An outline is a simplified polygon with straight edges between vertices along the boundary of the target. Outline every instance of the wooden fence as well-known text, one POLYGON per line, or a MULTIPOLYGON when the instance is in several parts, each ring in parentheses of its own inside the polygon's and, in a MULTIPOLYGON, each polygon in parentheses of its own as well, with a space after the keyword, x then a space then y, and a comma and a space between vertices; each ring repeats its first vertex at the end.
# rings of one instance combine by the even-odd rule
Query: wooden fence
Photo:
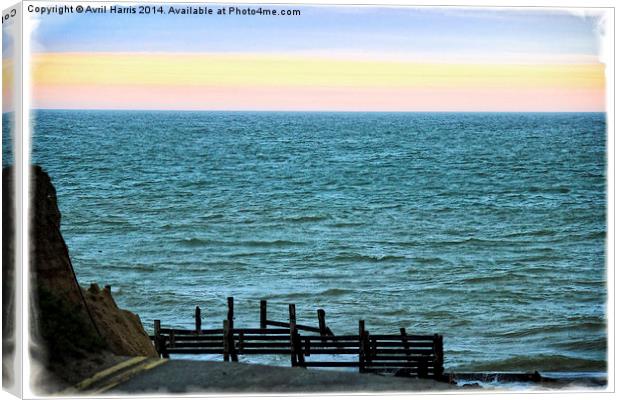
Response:
POLYGON ((347 367, 356 368, 361 372, 396 372, 400 375, 407 375, 445 380, 443 365, 443 337, 439 335, 411 335, 402 327, 398 335, 374 335, 367 331, 363 320, 359 320, 358 335, 335 335, 326 324, 324 310, 317 310, 318 327, 297 324, 295 304, 289 304, 289 321, 285 323, 267 319, 267 302, 262 300, 260 304, 260 328, 235 328, 234 323, 234 303, 232 296, 228 300, 228 312, 227 319, 223 321, 221 329, 202 329, 201 310, 196 306, 195 319, 195 329, 174 329, 162 327, 160 320, 154 320, 154 335, 151 337, 160 356, 167 358, 172 354, 217 354, 223 356, 224 361, 238 361, 238 355, 290 355, 291 365, 295 367, 347 367), (350 355, 348 360, 316 360, 316 355, 350 355))

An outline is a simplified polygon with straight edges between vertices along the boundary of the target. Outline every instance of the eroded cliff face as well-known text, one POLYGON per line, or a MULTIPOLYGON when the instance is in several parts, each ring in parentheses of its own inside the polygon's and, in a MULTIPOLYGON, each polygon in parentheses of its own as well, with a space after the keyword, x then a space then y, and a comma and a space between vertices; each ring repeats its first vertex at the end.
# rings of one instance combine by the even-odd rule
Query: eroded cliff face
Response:
MULTIPOLYGON (((46 366, 52 366, 56 370, 65 363, 97 353, 109 352, 126 356, 158 356, 136 314, 118 308, 108 288, 101 291, 96 287, 88 291, 82 290, 77 281, 66 244, 61 233, 61 214, 57 203, 56 191, 48 174, 40 167, 34 166, 31 171, 32 193, 30 237, 31 264, 30 283, 32 289, 30 314, 32 331, 31 357, 46 366)), ((6 167, 3 172, 3 278, 12 276, 14 262, 12 258, 14 215, 5 208, 12 204, 12 169, 6 167)), ((10 316, 10 297, 3 297, 3 316, 10 316)), ((10 331, 11 326, 3 326, 3 333, 10 331)), ((5 293, 10 294, 14 291, 9 287, 5 293)), ((7 284, 8 280, 3 279, 3 284, 7 284)))
POLYGON ((100 335, 88 308, 74 273, 68 250, 60 231, 61 215, 57 202, 56 191, 49 176, 37 165, 31 169, 31 216, 30 239, 31 269, 30 280, 32 289, 31 326, 31 337, 34 344, 32 355, 45 364, 64 360, 68 358, 82 356, 86 353, 102 351, 106 348, 104 337, 100 335))
POLYGON ((92 284, 89 289, 84 291, 87 304, 91 312, 97 326, 101 333, 106 339, 106 344, 113 353, 120 355, 141 355, 153 357, 159 357, 142 325, 141 321, 138 315, 126 310, 119 309, 111 294, 111 289, 108 285, 101 290, 97 284, 92 284))

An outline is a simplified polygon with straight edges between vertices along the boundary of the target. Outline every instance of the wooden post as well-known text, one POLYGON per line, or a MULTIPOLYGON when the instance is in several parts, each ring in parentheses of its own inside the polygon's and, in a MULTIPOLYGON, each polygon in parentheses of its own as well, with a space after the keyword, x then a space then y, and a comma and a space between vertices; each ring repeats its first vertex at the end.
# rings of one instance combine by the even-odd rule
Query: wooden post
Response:
POLYGON ((417 364, 417 374, 419 378, 428 378, 428 361, 429 361, 427 357, 418 357, 416 364, 417 364))
POLYGON ((265 300, 261 300, 260 303, 260 328, 262 329, 266 329, 267 327, 267 301, 265 300))
POLYGON ((225 362, 229 361, 229 321, 224 319, 223 324, 223 358, 225 362))
POLYGON ((231 359, 234 363, 238 361, 238 357, 235 351, 234 344, 234 338, 233 334, 234 324, 234 297, 228 297, 227 300, 228 312, 227 317, 229 328, 229 351, 231 359))
MULTIPOLYGON (((320 332, 320 336, 326 336, 327 334, 325 319, 325 311, 322 309, 318 309, 317 312, 319 328, 320 332)), ((326 340, 322 340, 323 342, 326 340)))
POLYGON ((227 319, 229 322, 229 328, 232 330, 234 326, 234 298, 232 297, 228 297, 227 300, 228 311, 227 315, 227 319))
POLYGON ((198 334, 198 336, 201 332, 201 310, 199 306, 196 306, 195 311, 195 324, 196 334, 198 334))
POLYGON ((167 348, 166 342, 166 338, 164 337, 162 337, 161 345, 162 357, 167 359, 169 358, 169 354, 167 348))
POLYGON ((293 367, 297 366, 296 335, 297 331, 296 326, 296 315, 295 304, 289 304, 289 317, 290 339, 291 361, 291 366, 293 367))
POLYGON ((244 336, 242 332, 239 333, 239 337, 238 348, 239 352, 243 353, 244 339, 243 335, 244 336))
POLYGON ((365 372, 365 358, 364 354, 365 342, 365 324, 364 320, 359 320, 359 372, 361 373, 365 372))
POLYGON ((365 368, 369 366, 370 366, 371 362, 372 362, 373 354, 371 348, 371 341, 369 331, 366 330, 364 336, 364 360, 365 368))
POLYGON ((166 338, 161 335, 161 320, 154 320, 155 342, 156 349, 162 358, 169 358, 169 354, 166 345, 166 338))
POLYGON ((438 380, 442 378, 444 373, 443 362, 443 337, 435 333, 433 340, 434 357, 433 366, 433 372, 434 378, 438 380))
POLYGON ((371 348, 369 359, 376 356, 377 354, 377 340, 373 338, 370 345, 370 350, 371 348))
POLYGON ((154 320, 154 340, 155 348, 159 355, 162 356, 161 341, 161 321, 159 320, 154 320))
POLYGON ((406 329, 404 328, 400 328, 401 340, 403 342, 403 346, 405 351, 405 353, 408 357, 411 354, 409 345, 406 335, 407 337, 406 329))
POLYGON ((305 363, 305 359, 304 352, 301 339, 301 336, 298 332, 295 336, 296 352, 298 363, 298 365, 302 367, 302 368, 306 368, 305 363))
POLYGON ((175 345, 175 336, 174 331, 171 331, 169 336, 170 346, 170 347, 174 347, 175 345))

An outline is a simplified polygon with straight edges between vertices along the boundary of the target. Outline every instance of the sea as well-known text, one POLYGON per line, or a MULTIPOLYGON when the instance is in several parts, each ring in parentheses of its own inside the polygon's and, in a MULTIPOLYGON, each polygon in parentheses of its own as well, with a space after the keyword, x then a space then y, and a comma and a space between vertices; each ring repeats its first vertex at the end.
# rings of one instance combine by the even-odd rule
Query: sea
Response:
MULTIPOLYGON (((377 113, 98 111, 38 110, 33 112, 32 161, 47 170, 57 190, 63 233, 80 284, 110 285, 118 306, 137 313, 149 333, 156 318, 168 327, 193 328, 195 306, 202 307, 203 328, 220 328, 226 316, 226 297, 234 296, 236 327, 259 327, 259 300, 267 299, 269 319, 288 321, 288 303, 296 303, 298 323, 316 325, 316 309, 325 309, 327 326, 337 334, 357 334, 358 320, 364 320, 370 333, 397 333, 401 327, 413 334, 439 333, 444 336, 446 371, 519 371, 603 373, 607 370, 606 165, 606 117, 604 113, 377 113)), ((10 139, 4 123, 3 164, 10 163, 10 139)), ((265 362, 287 365, 290 359, 275 357, 265 362)))

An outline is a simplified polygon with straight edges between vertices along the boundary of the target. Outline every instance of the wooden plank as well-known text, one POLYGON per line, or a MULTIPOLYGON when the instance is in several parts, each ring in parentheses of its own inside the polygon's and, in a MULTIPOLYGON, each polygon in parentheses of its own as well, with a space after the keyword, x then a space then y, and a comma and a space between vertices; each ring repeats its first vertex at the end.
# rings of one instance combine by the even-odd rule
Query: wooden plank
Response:
POLYGON ((358 348, 360 342, 350 342, 352 341, 344 342, 334 342, 332 343, 328 342, 322 343, 324 342, 315 341, 311 340, 307 337, 302 336, 303 341, 308 343, 314 348, 342 348, 353 347, 358 348))
POLYGON ((350 348, 348 349, 317 349, 313 348, 311 352, 311 355, 325 354, 331 354, 335 355, 342 354, 359 354, 359 350, 350 348))
POLYGON ((320 333, 320 329, 319 328, 301 324, 297 324, 297 329, 299 330, 308 331, 316 333, 320 333))
POLYGON ((243 354, 252 355, 250 354, 271 355, 283 354, 282 355, 290 354, 290 348, 274 349, 250 349, 246 348, 243 350, 243 354))
POLYGON ((253 334, 289 334, 290 330, 290 324, 286 324, 286 329, 276 329, 272 328, 264 329, 255 328, 251 328, 235 329, 231 331, 234 333, 243 333, 244 335, 253 334))
POLYGON ((357 335, 353 335, 331 336, 325 337, 317 336, 313 336, 309 335, 307 336, 303 336, 305 340, 305 338, 307 338, 313 341, 322 341, 324 340, 328 342, 333 341, 333 342, 346 341, 359 341, 359 336, 357 335))
POLYGON ((434 358, 426 356, 416 356, 412 355, 408 356, 396 356, 380 355, 374 356, 374 360, 393 361, 398 361, 400 360, 405 361, 409 361, 424 362, 429 364, 433 363, 434 358))
MULTIPOLYGON (((378 347, 375 352, 377 354, 400 354, 407 355, 406 350, 404 349, 394 349, 396 348, 384 349, 378 347)), ((430 355, 434 354, 434 350, 432 349, 410 349, 408 354, 426 354, 430 355)))
MULTIPOLYGON (((253 335, 243 334, 244 340, 249 341, 284 341, 288 342, 289 338, 289 335, 253 335)), ((243 333, 239 333, 241 334, 235 334, 235 337, 237 337, 243 333)))
POLYGON ((285 343, 284 341, 280 342, 259 342, 261 343, 246 341, 248 340, 244 340, 244 348, 290 348, 290 342, 287 340, 285 343))
POLYGON ((289 327, 289 324, 284 322, 274 321, 270 320, 266 320, 266 325, 271 326, 285 327, 289 327))
MULTIPOLYGON (((173 332, 178 335, 195 335, 196 331, 192 329, 181 329, 165 328, 161 328, 161 333, 164 334, 168 334, 172 332, 173 332)), ((222 329, 209 329, 207 330, 201 330, 200 334, 217 334, 221 335, 222 333, 222 329)))
POLYGON ((174 348, 169 350, 170 355, 171 354, 224 354, 222 349, 211 349, 189 348, 174 348))
MULTIPOLYGON (((175 341, 177 342, 192 341, 209 342, 216 341, 221 342, 222 338, 221 334, 217 336, 204 336, 194 335, 190 336, 180 335, 175 334, 175 341)), ((161 335, 165 337, 169 337, 169 334, 168 336, 164 335, 161 335)))
MULTIPOLYGON (((202 330, 198 333, 201 335, 221 335, 222 333, 222 329, 200 329, 202 330)), ((180 332, 175 330, 175 333, 179 334, 181 333, 185 333, 182 331, 180 332)), ((189 332, 190 334, 192 333, 190 332, 189 332)))
MULTIPOLYGON (((396 347, 406 350, 403 341, 395 342, 388 342, 376 340, 374 337, 370 336, 371 341, 374 341, 377 345, 377 347, 385 347, 389 348, 396 347)), ((434 349, 434 346, 432 342, 411 342, 407 341, 407 348, 419 348, 434 349)))
MULTIPOLYGON (((316 333, 320 333, 320 329, 316 327, 309 326, 307 325, 297 324, 297 329, 300 330, 308 331, 316 333)), ((282 322, 269 320, 266 320, 266 325, 282 327, 288 327, 289 323, 282 322)))
POLYGON ((267 327, 267 301, 265 300, 261 300, 260 303, 260 325, 261 329, 266 329, 267 327))
POLYGON ((223 348, 222 339, 221 337, 219 342, 183 342, 175 341, 175 345, 170 347, 170 348, 174 347, 175 348, 205 348, 209 349, 216 348, 223 348))
MULTIPOLYGON (((407 335, 406 338, 410 341, 431 341, 431 343, 434 339, 434 335, 407 335)), ((374 334, 370 336, 378 340, 388 340, 399 341, 403 338, 402 337, 401 335, 376 335, 374 334)))

